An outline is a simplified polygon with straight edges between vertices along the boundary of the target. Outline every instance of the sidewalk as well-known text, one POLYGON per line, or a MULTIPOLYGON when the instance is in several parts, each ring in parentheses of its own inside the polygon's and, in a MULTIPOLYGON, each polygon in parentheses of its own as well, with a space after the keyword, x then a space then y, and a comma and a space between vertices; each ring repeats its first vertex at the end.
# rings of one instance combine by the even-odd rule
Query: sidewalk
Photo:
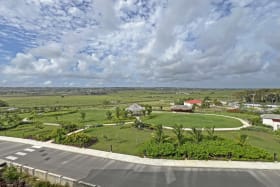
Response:
POLYGON ((102 151, 90 149, 73 147, 71 146, 62 145, 46 142, 41 142, 33 140, 24 139, 9 137, 0 136, 0 141, 7 141, 35 145, 55 149, 76 153, 99 157, 110 159, 138 164, 150 165, 155 166, 160 166, 183 167, 191 167, 214 168, 228 168, 251 169, 259 169, 276 170, 280 170, 280 163, 276 162, 258 162, 236 161, 211 161, 189 160, 175 160, 157 159, 143 158, 135 156, 121 154, 102 151))

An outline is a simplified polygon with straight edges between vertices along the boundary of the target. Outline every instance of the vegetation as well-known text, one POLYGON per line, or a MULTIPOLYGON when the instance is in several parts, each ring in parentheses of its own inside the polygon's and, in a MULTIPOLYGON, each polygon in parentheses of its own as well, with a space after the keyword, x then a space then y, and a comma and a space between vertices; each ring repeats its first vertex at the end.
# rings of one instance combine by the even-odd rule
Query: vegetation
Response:
POLYGON ((64 144, 69 145, 80 147, 88 147, 96 143, 98 138, 90 136, 82 132, 79 133, 75 133, 65 137, 58 143, 60 143, 64 144))
POLYGON ((8 103, 2 100, 0 100, 0 107, 8 107, 9 106, 8 103))
POLYGON ((219 159, 226 160, 224 159, 239 160, 256 160, 271 161, 273 158, 272 154, 264 150, 257 148, 245 143, 248 136, 242 135, 239 142, 228 140, 221 138, 217 138, 213 139, 212 137, 208 138, 204 138, 201 130, 193 128, 190 134, 192 138, 188 139, 183 139, 183 136, 180 131, 180 127, 177 126, 174 132, 177 137, 177 142, 170 138, 164 135, 161 128, 157 128, 157 132, 155 138, 148 142, 145 147, 144 152, 147 156, 154 158, 172 158, 183 159, 183 158, 204 160, 213 159, 219 159), (177 143, 180 141, 180 144, 177 143))
POLYGON ((0 135, 3 136, 8 136, 22 138, 33 139, 42 141, 46 141, 51 139, 52 138, 51 133, 53 130, 59 128, 59 127, 54 126, 50 126, 38 124, 23 124, 25 125, 20 125, 14 128, 4 130, 0 131, 0 135))
POLYGON ((184 127, 195 128, 210 127, 214 126, 217 128, 221 128, 238 127, 242 125, 240 121, 234 119, 218 116, 206 115, 198 114, 170 113, 164 112, 162 113, 155 113, 148 117, 142 118, 143 122, 157 125, 158 124, 164 124, 164 126, 168 126, 172 127, 176 124, 180 124, 184 127))
POLYGON ((16 127, 21 124, 22 124, 21 117, 15 113, 7 113, 0 115, 0 132, 1 130, 10 129, 16 127))
POLYGON ((40 95, 34 96, 30 92, 20 93, 11 91, 0 98, 11 106, 19 109, 15 111, 9 111, 4 107, 0 107, 0 135, 28 138, 44 141, 54 139, 56 143, 67 144, 75 146, 88 146, 95 149, 110 151, 111 145, 114 152, 137 155, 144 155, 143 148, 151 147, 145 151, 148 156, 163 157, 198 159, 228 159, 228 151, 232 150, 232 159, 265 160, 271 159, 265 153, 271 154, 276 153, 280 155, 280 132, 274 132, 269 128, 262 126, 259 114, 255 111, 240 110, 229 113, 221 101, 253 102, 252 98, 246 100, 245 96, 256 92, 254 102, 260 102, 264 104, 278 103, 272 99, 272 93, 279 94, 280 90, 263 90, 262 93, 257 91, 229 90, 170 89, 91 89, 78 89, 73 92, 61 88, 62 92, 54 90, 50 92, 34 91, 40 95), (189 114, 167 113, 170 109, 170 103, 181 104, 188 99, 199 99, 203 101, 203 107, 196 107, 196 112, 218 114, 238 117, 250 121, 254 126, 241 131, 223 132, 215 132, 215 128, 238 127, 242 125, 238 120, 215 116, 196 114, 189 114), (131 122, 136 119, 124 109, 133 103, 137 103, 145 107, 144 116, 130 125, 124 125, 124 122, 131 122), (90 127, 82 134, 67 136, 65 135, 85 126, 90 127), (31 120, 32 124, 23 124, 21 120, 25 118, 31 120), (107 123, 116 123, 120 126, 102 126, 107 123), (48 126, 43 123, 53 123, 60 124, 60 126, 48 126), (193 128, 191 132, 182 131, 184 127, 193 128), (254 158, 250 155, 255 151, 257 155, 261 152, 258 158, 254 158), (163 126, 175 127, 173 130, 164 130, 163 126), (264 101, 260 101, 260 95, 267 96, 264 101), (198 130, 206 127, 205 131, 198 130), (220 107, 212 107, 213 104, 220 107), (206 150, 208 154, 201 151, 206 150))
POLYGON ((9 186, 13 186, 18 187, 16 186, 23 187, 27 186, 38 187, 64 187, 63 185, 55 184, 51 184, 50 182, 46 181, 42 181, 23 173, 19 173, 15 167, 11 166, 12 167, 5 167, 2 174, 0 170, 0 186, 3 187, 9 186))

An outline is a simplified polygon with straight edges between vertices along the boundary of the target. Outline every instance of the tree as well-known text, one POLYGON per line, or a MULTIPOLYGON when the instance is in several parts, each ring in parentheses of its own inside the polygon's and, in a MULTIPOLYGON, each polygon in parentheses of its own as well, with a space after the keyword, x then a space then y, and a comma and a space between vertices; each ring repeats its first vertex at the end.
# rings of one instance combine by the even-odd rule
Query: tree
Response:
POLYGON ((115 115, 118 120, 120 116, 120 109, 121 108, 117 107, 115 109, 115 115))
POLYGON ((182 125, 178 125, 176 124, 173 129, 173 133, 175 134, 177 138, 178 146, 181 146, 182 145, 184 140, 183 127, 182 125))
POLYGON ((112 113, 111 111, 107 111, 106 114, 106 119, 111 120, 113 118, 112 113))
POLYGON ((147 115, 150 115, 152 112, 152 107, 153 106, 149 105, 145 107, 146 112, 147 110, 147 115))
POLYGON ((201 129, 193 128, 192 127, 192 132, 191 130, 190 134, 192 137, 193 141, 197 143, 201 142, 203 138, 202 131, 201 129))
POLYGON ((163 126, 160 124, 161 125, 157 125, 155 129, 154 139, 157 144, 159 144, 163 143, 166 137, 164 134, 163 130, 163 126))
POLYGON ((82 121, 85 121, 86 115, 86 113, 84 112, 80 112, 81 117, 82 121))
POLYGON ((215 135, 215 127, 214 126, 211 128, 206 128, 206 131, 208 135, 208 138, 212 140, 214 140, 218 137, 215 135))
POLYGON ((248 138, 248 135, 244 134, 241 134, 239 138, 239 145, 244 146, 248 138))
POLYGON ((2 100, 0 100, 0 107, 8 107, 9 106, 8 103, 2 100))
POLYGON ((211 97, 207 96, 203 99, 202 103, 202 107, 205 108, 209 108, 210 106, 210 98, 211 97))
POLYGON ((52 135, 50 136, 55 138, 55 143, 62 143, 62 141, 63 141, 66 134, 65 130, 62 128, 57 128, 59 129, 54 129, 51 134, 52 135))
POLYGON ((126 119, 128 116, 128 111, 124 108, 122 109, 121 110, 121 114, 122 118, 126 119))

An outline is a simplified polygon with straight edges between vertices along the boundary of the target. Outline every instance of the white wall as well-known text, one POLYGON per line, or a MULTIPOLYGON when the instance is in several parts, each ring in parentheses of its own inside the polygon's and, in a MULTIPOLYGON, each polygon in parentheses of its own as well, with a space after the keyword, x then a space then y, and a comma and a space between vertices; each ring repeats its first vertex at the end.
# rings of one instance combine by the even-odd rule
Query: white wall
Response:
POLYGON ((280 129, 280 122, 273 122, 273 120, 271 119, 263 119, 263 124, 268 125, 273 127, 273 130, 277 130, 280 129))

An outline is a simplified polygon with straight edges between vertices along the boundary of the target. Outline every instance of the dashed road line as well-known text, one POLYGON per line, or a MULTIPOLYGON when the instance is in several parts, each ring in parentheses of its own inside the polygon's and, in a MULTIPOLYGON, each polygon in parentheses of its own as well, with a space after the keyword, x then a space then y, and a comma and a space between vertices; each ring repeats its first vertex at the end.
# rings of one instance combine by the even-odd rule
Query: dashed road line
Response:
POLYGON ((7 156, 6 159, 13 160, 13 161, 18 159, 18 157, 11 156, 7 156))
POLYGON ((24 156, 28 153, 20 152, 14 153, 17 155, 24 156))
POLYGON ((34 152, 36 150, 28 148, 27 148, 23 150, 29 152, 34 152))
POLYGON ((43 147, 38 145, 33 145, 35 146, 32 146, 32 148, 39 149, 43 147))

